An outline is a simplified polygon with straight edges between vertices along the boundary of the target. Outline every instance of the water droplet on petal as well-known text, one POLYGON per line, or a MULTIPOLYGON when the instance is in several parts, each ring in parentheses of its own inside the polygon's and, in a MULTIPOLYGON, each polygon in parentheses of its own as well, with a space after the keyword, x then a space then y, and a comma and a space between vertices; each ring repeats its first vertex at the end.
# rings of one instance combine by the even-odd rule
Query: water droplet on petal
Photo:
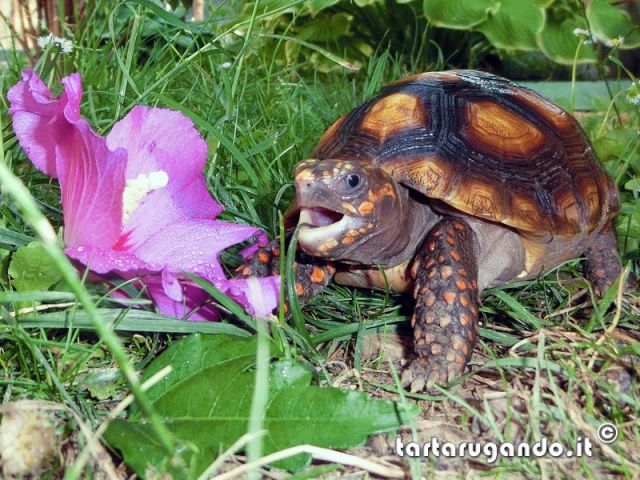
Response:
POLYGON ((147 148, 149 153, 151 153, 155 150, 156 146, 156 142, 154 141, 152 141, 148 143, 147 148))

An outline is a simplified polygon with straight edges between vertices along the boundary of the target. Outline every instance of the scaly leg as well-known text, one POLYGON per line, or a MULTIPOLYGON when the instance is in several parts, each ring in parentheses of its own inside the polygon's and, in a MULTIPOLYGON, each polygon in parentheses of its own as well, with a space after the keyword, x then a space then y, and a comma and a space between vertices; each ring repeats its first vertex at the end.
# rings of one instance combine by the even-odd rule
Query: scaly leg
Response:
MULTIPOLYGON (((293 266, 296 280, 295 289, 300 305, 304 305, 314 296, 321 292, 329 282, 336 270, 331 263, 309 256, 302 252, 297 252, 296 259, 293 266)), ((255 276, 259 277, 280 274, 280 239, 278 238, 263 246, 243 264, 236 269, 234 276, 239 277, 255 276)), ((289 311, 287 299, 285 306, 285 313, 289 311)))
MULTIPOLYGON (((600 296, 604 295, 609 288, 620 274, 621 270, 617 247, 617 236, 612 222, 597 236, 593 243, 585 253, 586 261, 584 269, 584 274, 587 279, 593 286, 596 294, 600 296)), ((631 278, 629 282, 631 285, 633 281, 631 278)))
POLYGON ((453 380, 461 374, 470 358, 479 333, 479 297, 477 285, 477 262, 474 252, 475 233, 462 219, 446 218, 438 223, 428 234, 420 255, 416 259, 411 271, 415 279, 414 297, 416 304, 412 322, 414 329, 414 349, 417 357, 402 374, 403 384, 411 387, 411 391, 421 391, 433 383, 443 383, 453 380))

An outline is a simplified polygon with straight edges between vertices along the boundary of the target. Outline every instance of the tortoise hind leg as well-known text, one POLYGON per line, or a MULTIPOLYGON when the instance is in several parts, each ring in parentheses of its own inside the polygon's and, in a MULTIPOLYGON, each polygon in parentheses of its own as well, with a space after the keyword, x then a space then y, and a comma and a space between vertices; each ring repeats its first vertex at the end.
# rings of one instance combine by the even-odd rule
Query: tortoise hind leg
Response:
POLYGON ((595 292, 598 296, 602 296, 609 288, 620 274, 621 268, 618 257, 617 242, 617 237, 612 221, 608 226, 604 228, 589 247, 585 253, 586 261, 584 271, 585 276, 589 282, 593 285, 595 292))
POLYGON ((463 220, 448 218, 438 223, 429 233, 419 255, 412 266, 415 283, 414 295, 416 302, 412 323, 414 327, 414 349, 417 357, 402 374, 403 384, 411 387, 411 391, 422 391, 433 382, 442 383, 453 380, 461 374, 470 358, 479 333, 479 298, 477 284, 477 261, 474 251, 475 234, 463 220))

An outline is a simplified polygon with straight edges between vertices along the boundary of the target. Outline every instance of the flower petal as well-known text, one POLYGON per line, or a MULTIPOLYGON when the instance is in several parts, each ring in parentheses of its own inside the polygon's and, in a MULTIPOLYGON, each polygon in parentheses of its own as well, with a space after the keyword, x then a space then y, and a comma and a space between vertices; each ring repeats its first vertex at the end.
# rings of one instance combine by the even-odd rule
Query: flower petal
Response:
MULTIPOLYGON (((33 70, 25 69, 22 73, 22 79, 8 91, 7 95, 11 106, 8 112, 13 115, 13 127, 19 142, 25 152, 35 167, 52 177, 57 178, 55 147, 68 133, 70 126, 64 115, 65 106, 68 101, 77 101, 79 106, 79 99, 75 96, 67 96, 63 99, 56 99, 44 83, 33 70)), ((75 74, 70 77, 73 84, 79 82, 79 75, 75 74)))
POLYGON ((279 305, 280 279, 280 275, 265 277, 253 277, 229 280, 227 285, 228 290, 224 291, 228 296, 242 305, 246 311, 255 317, 264 318, 272 314, 274 310, 279 305))
POLYGON ((122 195, 127 158, 126 152, 122 150, 112 152, 107 149, 104 139, 96 135, 87 128, 76 128, 69 131, 68 140, 56 147, 56 163, 60 184, 65 227, 64 236, 66 246, 91 246, 95 248, 110 248, 115 244, 121 233, 122 215, 122 195))
POLYGON ((258 228, 240 224, 236 224, 217 220, 184 220, 167 226, 141 244, 130 251, 143 261, 149 264, 163 265, 173 272, 187 271, 203 277, 215 284, 219 281, 227 279, 218 259, 219 253, 225 249, 261 233, 258 228))
POLYGON ((213 200, 207 189, 202 172, 205 164, 207 148, 206 144, 194 127, 192 121, 179 112, 166 109, 152 108, 138 106, 133 108, 125 118, 116 123, 107 137, 107 143, 110 149, 123 148, 128 152, 127 180, 133 180, 157 172, 164 172, 168 177, 168 185, 148 193, 126 221, 124 228, 128 247, 134 248, 166 226, 174 222, 186 219, 214 219, 222 210, 222 206, 213 200))
MULTIPOLYGON (((214 220, 189 220, 169 225, 135 249, 133 253, 149 264, 159 264, 167 266, 162 275, 163 292, 154 286, 154 302, 160 300, 167 310, 171 304, 172 313, 182 312, 182 316, 208 296, 201 297, 197 292, 198 287, 193 285, 187 289, 190 293, 182 298, 189 306, 185 313, 175 286, 175 274, 186 272, 193 273, 212 283, 218 289, 242 305, 252 316, 263 317, 270 315, 279 303, 280 276, 244 279, 227 279, 218 257, 219 253, 229 247, 262 233, 260 228, 214 220), (170 278, 168 270, 174 275, 170 278), (178 303, 172 305, 169 300, 178 303)), ((203 318, 211 314, 196 314, 196 318, 203 318)), ((181 281, 184 290, 190 282, 181 281)))
POLYGON ((161 314, 181 319, 186 317, 188 320, 197 321, 215 321, 220 319, 220 314, 206 292, 190 282, 184 281, 179 281, 182 289, 182 300, 176 301, 167 295, 163 282, 159 275, 156 275, 145 279, 147 290, 161 314))
POLYGON ((182 302, 183 298, 182 289, 179 281, 177 275, 171 272, 167 269, 164 269, 161 274, 162 286, 165 293, 169 298, 177 302, 182 302))
POLYGON ((65 226, 65 243, 69 246, 90 245, 97 248, 106 248, 113 245, 120 235, 122 220, 122 191, 124 187, 127 160, 125 150, 110 152, 104 139, 93 132, 88 122, 80 117, 80 104, 82 96, 82 86, 79 74, 73 74, 63 79, 64 91, 59 99, 55 98, 39 77, 31 70, 24 70, 22 74, 23 79, 10 89, 8 95, 11 105, 14 129, 22 147, 36 167, 49 175, 60 179, 65 226))
POLYGON ((94 272, 101 275, 112 272, 126 279, 162 271, 162 265, 155 265, 146 263, 133 253, 124 251, 118 251, 107 248, 97 248, 90 246, 81 245, 65 248, 65 254, 71 258, 81 263, 94 272))

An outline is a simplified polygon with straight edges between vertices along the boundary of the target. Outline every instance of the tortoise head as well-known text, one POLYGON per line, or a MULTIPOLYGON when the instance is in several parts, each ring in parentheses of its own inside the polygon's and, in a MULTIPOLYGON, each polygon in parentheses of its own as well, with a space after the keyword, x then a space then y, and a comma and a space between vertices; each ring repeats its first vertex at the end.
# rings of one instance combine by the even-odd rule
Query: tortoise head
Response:
POLYGON ((331 260, 370 265, 376 263, 385 266, 402 251, 407 241, 398 240, 408 233, 403 228, 403 222, 408 222, 407 191, 398 185, 390 175, 369 163, 352 160, 305 160, 297 166, 295 179, 300 230, 297 242, 306 253, 331 260))

